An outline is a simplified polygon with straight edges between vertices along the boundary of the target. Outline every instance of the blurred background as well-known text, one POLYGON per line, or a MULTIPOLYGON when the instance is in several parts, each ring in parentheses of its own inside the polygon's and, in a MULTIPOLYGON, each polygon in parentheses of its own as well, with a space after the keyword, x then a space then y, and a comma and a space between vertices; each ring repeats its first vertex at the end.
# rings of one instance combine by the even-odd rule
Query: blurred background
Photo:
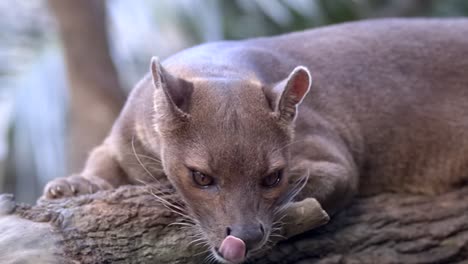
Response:
POLYGON ((92 147, 100 143, 107 133, 134 84, 146 73, 151 56, 156 55, 162 59, 182 49, 199 43, 224 39, 239 39, 276 34, 347 21, 381 17, 444 17, 468 15, 468 1, 463 0, 243 0, 26 0, 0 0, 0 192, 14 193, 19 201, 32 203, 40 196, 44 185, 51 179, 79 171, 92 147))

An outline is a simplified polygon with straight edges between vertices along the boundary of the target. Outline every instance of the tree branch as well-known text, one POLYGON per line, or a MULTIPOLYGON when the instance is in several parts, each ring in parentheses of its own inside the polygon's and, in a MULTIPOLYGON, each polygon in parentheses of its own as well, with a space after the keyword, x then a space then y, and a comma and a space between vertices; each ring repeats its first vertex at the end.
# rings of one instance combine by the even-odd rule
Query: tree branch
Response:
MULTIPOLYGON (((25 249, 20 247, 5 252, 1 251, 3 247, 19 239, 23 241, 22 245, 32 241, 38 241, 44 236, 48 236, 53 243, 31 249, 37 254, 48 255, 52 260, 54 256, 60 257, 61 264, 65 260, 83 263, 200 263, 207 255, 199 253, 207 250, 190 244, 194 234, 190 228, 184 228, 174 223, 184 222, 183 218, 176 212, 166 207, 151 193, 152 189, 142 186, 126 186, 116 190, 96 193, 96 194, 65 199, 48 201, 42 200, 36 206, 20 205, 13 204, 12 196, 2 195, 0 201, 0 211, 4 216, 0 218, 0 230, 2 230, 2 224, 9 229, 8 233, 12 234, 17 229, 20 235, 6 236, 0 231, 0 263, 4 263, 1 256, 6 256, 17 261, 17 253, 25 249), (28 233, 20 232, 28 225, 34 225, 39 223, 38 232, 32 230, 28 233)), ((284 231, 282 235, 287 237, 324 224, 328 221, 328 216, 321 208, 316 199, 307 199, 299 203, 295 203, 286 210, 290 225, 285 226, 284 231)), ((158 191, 158 196, 173 203, 178 203, 179 199, 170 186, 154 186, 158 191)), ((5 261, 10 260, 5 257, 5 261)))
MULTIPOLYGON (((41 201, 35 206, 15 204, 9 195, 0 196, 0 263, 10 263, 14 261, 29 260, 23 263, 38 263, 38 253, 46 260, 42 263, 203 263, 203 249, 190 244, 192 232, 173 223, 184 219, 165 207, 144 186, 127 186, 114 190, 64 200, 41 201)), ((299 235, 278 244, 264 255, 254 259, 252 263, 437 263, 460 263, 468 258, 468 203, 464 202, 468 196, 468 187, 447 194, 434 197, 397 194, 383 194, 373 197, 356 199, 352 206, 336 215, 331 222, 323 227, 299 235)), ((325 223, 328 219, 314 199, 308 199, 288 209, 288 224, 284 229, 284 236, 290 236, 325 223), (309 212, 303 208, 313 208, 309 212)), ((164 192, 157 195, 173 202, 179 201, 171 187, 157 187, 164 192)))
POLYGON ((62 41, 67 69, 70 97, 70 117, 69 142, 72 147, 68 148, 69 172, 72 173, 80 170, 85 162, 90 150, 101 143, 110 130, 124 103, 126 95, 120 84, 117 71, 111 57, 109 43, 106 20, 107 16, 106 9, 106 0, 48 0, 49 6, 56 19, 62 41))

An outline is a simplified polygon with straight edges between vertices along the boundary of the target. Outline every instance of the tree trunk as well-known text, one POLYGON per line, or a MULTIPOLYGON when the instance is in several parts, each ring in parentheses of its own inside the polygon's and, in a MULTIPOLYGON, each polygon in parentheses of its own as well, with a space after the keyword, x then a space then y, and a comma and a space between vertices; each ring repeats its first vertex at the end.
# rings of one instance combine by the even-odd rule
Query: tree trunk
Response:
MULTIPOLYGON (((39 201, 37 206, 17 205, 9 195, 0 196, 0 263, 203 263, 204 249, 191 244, 193 232, 176 224, 184 220, 178 214, 168 209, 151 194, 151 188, 140 186, 127 186, 114 190, 63 200, 49 201, 39 201)), ((278 243, 275 248, 256 258, 250 263, 323 263, 380 263, 465 263, 468 259, 468 202, 468 187, 435 197, 398 194, 383 194, 372 197, 356 199, 350 207, 335 216, 329 224, 278 243)), ((309 199, 289 209, 282 235, 288 237, 325 223, 328 219, 314 199, 309 199), (313 209, 304 212, 304 208, 313 209)), ((176 203, 178 199, 171 188, 158 186, 159 196, 176 203)))
POLYGON ((125 100, 125 95, 120 86, 117 72, 110 55, 106 26, 106 12, 104 0, 49 0, 48 2, 57 20, 64 49, 70 88, 70 105, 69 148, 68 166, 70 172, 75 172, 82 168, 88 154, 91 149, 101 143, 109 131, 125 100))

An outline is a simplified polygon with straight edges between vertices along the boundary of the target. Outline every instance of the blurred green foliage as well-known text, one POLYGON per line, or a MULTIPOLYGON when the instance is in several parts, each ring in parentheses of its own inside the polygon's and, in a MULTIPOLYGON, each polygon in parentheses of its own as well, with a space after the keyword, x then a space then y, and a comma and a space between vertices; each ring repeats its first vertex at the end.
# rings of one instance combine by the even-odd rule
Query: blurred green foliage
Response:
MULTIPOLYGON (((124 84, 129 91, 147 70, 150 57, 156 55, 163 59, 182 49, 199 43, 224 39, 240 39, 277 34, 348 21, 386 17, 449 17, 468 16, 468 0, 156 0, 106 0, 109 13, 108 24, 112 55, 124 84)), ((14 192, 20 201, 32 201, 41 193, 42 185, 53 177, 64 176, 66 147, 64 143, 68 121, 65 113, 67 108, 64 67, 61 59, 59 39, 53 19, 48 12, 46 0, 0 1, 0 103, 3 107, 0 112, 0 155, 0 178, 0 191, 14 192), (13 122, 16 129, 10 131, 13 122)))
MULTIPOLYGON (((464 0, 302 0, 258 0, 254 1, 248 0, 215 0, 217 8, 209 10, 218 12, 217 17, 221 18, 219 22, 223 39, 239 39, 264 35, 271 35, 310 28, 318 26, 362 19, 386 17, 439 17, 468 16, 468 1, 464 0)), ((202 13, 195 16, 189 12, 195 10, 180 9, 179 18, 186 33, 192 36, 193 41, 197 43, 207 41, 203 37, 203 28, 200 23, 200 17, 207 15, 202 13)), ((193 1, 197 5, 203 2, 193 1)), ((208 0, 204 2, 212 2, 208 0)))

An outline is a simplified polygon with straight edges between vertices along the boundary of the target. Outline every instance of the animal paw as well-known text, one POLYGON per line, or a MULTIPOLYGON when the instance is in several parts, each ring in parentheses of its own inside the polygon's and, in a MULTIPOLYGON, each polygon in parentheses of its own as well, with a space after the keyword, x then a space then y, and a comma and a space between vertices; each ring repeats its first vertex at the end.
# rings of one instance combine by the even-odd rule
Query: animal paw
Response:
POLYGON ((47 184, 44 189, 43 197, 46 199, 57 199, 61 198, 94 193, 101 189, 99 186, 93 183, 89 180, 81 176, 77 175, 73 175, 68 177, 60 178, 55 179, 47 184))

